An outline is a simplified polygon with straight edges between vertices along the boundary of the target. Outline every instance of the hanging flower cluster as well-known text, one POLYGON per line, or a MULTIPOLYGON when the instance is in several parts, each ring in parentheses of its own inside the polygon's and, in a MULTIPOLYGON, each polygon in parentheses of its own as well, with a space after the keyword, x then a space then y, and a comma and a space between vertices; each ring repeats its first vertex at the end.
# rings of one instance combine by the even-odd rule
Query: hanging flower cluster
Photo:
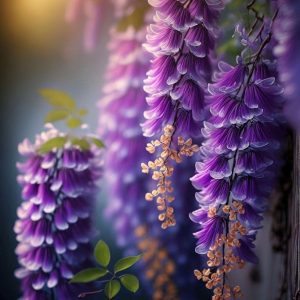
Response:
POLYGON ((299 1, 291 0, 282 0, 278 2, 279 12, 279 16, 276 23, 275 35, 278 42, 274 52, 278 59, 278 63, 281 79, 285 87, 285 97, 287 98, 286 107, 286 112, 289 119, 296 129, 300 131, 300 106, 299 95, 300 91, 299 88, 298 75, 300 63, 299 51, 300 49, 300 44, 298 36, 300 32, 300 21, 299 17, 300 13, 300 5, 299 1))
MULTIPOLYGON (((237 57, 237 65, 233 67, 223 62, 219 64, 220 72, 216 75, 215 82, 208 87, 211 96, 209 102, 211 116, 204 126, 202 133, 205 138, 201 148, 203 159, 196 164, 197 174, 191 179, 194 186, 200 191, 195 194, 200 207, 190 215, 192 221, 200 225, 200 230, 194 234, 197 239, 196 253, 207 255, 207 268, 202 270, 195 270, 195 276, 206 283, 206 287, 214 292, 213 300, 229 299, 241 296, 240 286, 230 287, 226 280, 228 272, 244 267, 245 262, 256 263, 258 259, 253 251, 255 238, 262 219, 262 212, 266 209, 267 202, 279 169, 281 139, 283 134, 281 121, 282 105, 281 95, 282 90, 278 84, 272 62, 264 59, 272 34, 269 23, 265 21, 259 29, 251 32, 249 36, 243 38, 244 42, 251 47, 249 57, 237 57)), ((242 29, 242 33, 248 32, 242 29)))
POLYGON ((96 46, 98 39, 100 25, 101 21, 101 17, 103 8, 102 1, 92 0, 70 0, 67 7, 65 14, 65 19, 68 23, 72 23, 76 22, 80 15, 83 14, 85 19, 84 38, 84 44, 85 50, 89 52, 93 51, 96 46))
POLYGON ((150 193, 146 193, 146 201, 156 199, 160 213, 159 218, 164 229, 175 225, 174 209, 171 204, 174 199, 172 192, 173 188, 169 179, 174 170, 173 163, 180 163, 185 156, 191 156, 198 151, 198 146, 192 143, 191 137, 199 136, 201 123, 205 116, 204 101, 206 83, 211 73, 211 55, 215 43, 216 31, 214 26, 219 13, 223 6, 222 1, 190 0, 183 1, 165 0, 161 1, 153 0, 148 2, 157 10, 154 19, 154 23, 148 27, 147 43, 145 45, 146 50, 155 55, 145 83, 144 89, 149 95, 146 101, 151 108, 143 114, 147 120, 143 125, 144 135, 149 137, 163 132, 161 136, 147 145, 147 150, 151 153, 158 152, 158 157, 154 160, 142 165, 142 172, 147 173, 152 172, 152 178, 157 181, 157 188, 150 193))
POLYGON ((68 282, 73 276, 78 271, 88 263, 91 253, 90 240, 93 234, 91 219, 95 194, 97 190, 96 183, 101 173, 100 162, 97 150, 83 148, 67 140, 67 136, 61 133, 51 125, 46 131, 37 136, 34 145, 26 139, 19 147, 19 152, 26 157, 26 161, 17 165, 22 174, 17 178, 22 188, 22 196, 24 200, 17 212, 18 216, 14 229, 19 243, 16 250, 21 268, 16 271, 16 276, 22 280, 23 300, 42 300, 53 299, 68 300, 76 298, 79 293, 68 282))

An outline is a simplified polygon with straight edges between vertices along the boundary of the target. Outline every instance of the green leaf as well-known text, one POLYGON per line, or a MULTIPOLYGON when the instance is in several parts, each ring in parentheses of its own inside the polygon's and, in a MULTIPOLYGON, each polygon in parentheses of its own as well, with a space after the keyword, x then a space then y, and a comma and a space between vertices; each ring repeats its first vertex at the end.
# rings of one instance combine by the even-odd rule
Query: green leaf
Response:
POLYGON ((90 145, 87 140, 83 138, 81 139, 77 138, 73 138, 71 141, 72 145, 74 145, 78 146, 83 150, 88 150, 90 149, 90 145))
POLYGON ((50 111, 46 116, 44 120, 46 123, 49 122, 53 122, 63 120, 67 118, 69 114, 67 111, 50 111))
POLYGON ((44 89, 40 90, 41 97, 42 96, 43 96, 49 104, 55 107, 66 109, 72 111, 76 107, 76 103, 70 95, 62 91, 53 89, 44 89))
POLYGON ((49 152, 55 148, 59 149, 63 147, 65 144, 67 140, 67 137, 56 137, 47 141, 43 144, 42 144, 38 150, 39 155, 40 154, 44 154, 49 152))
POLYGON ((107 267, 110 261, 111 256, 110 255, 110 251, 108 246, 104 241, 100 240, 96 245, 94 249, 94 256, 97 262, 102 266, 107 267))
POLYGON ((126 274, 120 277, 120 279, 122 284, 125 288, 131 292, 136 293, 138 291, 139 287, 139 281, 137 277, 133 275, 127 274, 126 274))
POLYGON ((69 128, 73 129, 79 127, 82 123, 80 119, 76 118, 72 118, 74 117, 70 118, 69 118, 66 123, 69 128))
POLYGON ((119 292, 121 287, 119 281, 115 280, 112 280, 108 282, 105 287, 105 292, 106 296, 110 299, 114 298, 119 292))
POLYGON ((81 116, 82 117, 87 115, 88 113, 89 112, 85 109, 79 109, 78 112, 79 116, 81 116))
POLYGON ((76 274, 74 276, 70 281, 70 283, 86 283, 97 280, 98 279, 105 276, 107 274, 107 270, 106 269, 94 268, 91 268, 83 270, 76 274))
POLYGON ((114 267, 114 272, 116 273, 125 270, 129 268, 139 261, 141 257, 141 255, 137 255, 139 256, 132 256, 120 259, 121 260, 117 261, 114 267))
POLYGON ((105 146, 105 145, 102 140, 101 140, 97 138, 91 138, 92 142, 99 148, 104 148, 105 146))

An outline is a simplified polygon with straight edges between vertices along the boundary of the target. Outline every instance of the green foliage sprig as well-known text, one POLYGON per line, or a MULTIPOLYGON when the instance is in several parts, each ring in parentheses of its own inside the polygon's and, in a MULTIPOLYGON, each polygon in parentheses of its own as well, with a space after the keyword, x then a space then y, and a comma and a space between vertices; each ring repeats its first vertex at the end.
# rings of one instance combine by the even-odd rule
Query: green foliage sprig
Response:
POLYGON ((137 263, 140 259, 142 255, 132 256, 126 257, 118 260, 114 265, 112 271, 108 268, 110 264, 111 260, 111 256, 109 247, 104 241, 100 240, 96 245, 94 249, 94 257, 96 261, 101 267, 90 268, 83 270, 76 274, 75 274, 70 283, 87 283, 95 281, 100 283, 105 284, 103 288, 99 290, 80 294, 79 297, 82 298, 86 297, 87 295, 104 292, 108 299, 113 299, 120 291, 122 286, 129 291, 133 293, 137 292, 139 288, 139 279, 135 276, 131 274, 122 274, 122 272, 128 269, 137 263), (101 281, 97 281, 102 278, 104 279, 101 281))
MULTIPOLYGON (((54 89, 40 89, 40 94, 47 102, 52 108, 47 114, 44 120, 46 124, 47 123, 55 123, 53 122, 63 121, 67 127, 72 130, 78 128, 83 125, 82 118, 88 114, 87 110, 83 108, 78 108, 75 100, 68 94, 63 91, 54 89)), ((104 143, 99 139, 95 136, 76 137, 69 134, 70 135, 55 137, 46 141, 45 143, 41 145, 37 152, 41 155, 47 153, 53 149, 60 149, 64 147, 67 142, 70 142, 71 144, 79 147, 83 150, 89 150, 92 143, 99 148, 104 148, 104 143)))
POLYGON ((64 121, 68 128, 72 129, 80 127, 82 124, 82 117, 86 116, 88 112, 86 109, 80 108, 77 107, 76 102, 70 95, 62 91, 53 89, 43 89, 39 91, 41 95, 53 108, 45 117, 45 123, 49 122, 64 121))

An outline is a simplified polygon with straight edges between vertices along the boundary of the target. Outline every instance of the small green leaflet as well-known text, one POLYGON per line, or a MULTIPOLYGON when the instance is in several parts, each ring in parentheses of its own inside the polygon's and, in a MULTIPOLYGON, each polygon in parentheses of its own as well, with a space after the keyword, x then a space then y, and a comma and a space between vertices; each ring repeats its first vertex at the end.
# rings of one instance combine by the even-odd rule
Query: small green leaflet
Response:
POLYGON ((80 119, 79 118, 71 117, 66 121, 66 125, 71 129, 77 128, 81 126, 82 123, 80 119))
POLYGON ((119 293, 121 286, 118 280, 112 280, 108 282, 105 287, 105 293, 108 298, 111 299, 113 298, 119 293))
POLYGON ((121 282, 124 287, 131 292, 136 293, 138 291, 139 287, 139 281, 137 277, 133 275, 127 274, 124 275, 120 277, 120 279, 121 282))
POLYGON ((69 114, 68 113, 67 111, 62 111, 64 110, 58 111, 60 110, 56 110, 48 112, 44 120, 46 124, 48 122, 53 122, 63 120, 67 118, 69 114))
POLYGON ((67 137, 63 136, 65 137, 56 137, 51 139, 47 141, 43 144, 42 144, 38 150, 38 153, 41 154, 45 154, 51 151, 56 148, 57 149, 63 148, 67 140, 67 137))
POLYGON ((107 274, 107 270, 106 269, 94 268, 90 268, 81 271, 75 275, 74 276, 71 280, 70 283, 86 283, 97 280, 98 279, 105 276, 107 274))
MULTIPOLYGON (((99 284, 102 284, 101 289, 96 291, 97 293, 104 292, 108 299, 113 299, 120 291, 122 286, 130 292, 135 293, 139 290, 140 285, 139 280, 136 276, 130 274, 118 275, 116 273, 127 269, 134 265, 138 261, 141 259, 141 255, 136 256, 132 256, 121 259, 114 264, 114 272, 108 267, 110 263, 111 259, 111 255, 109 247, 104 241, 100 240, 96 245, 94 249, 94 256, 98 264, 102 266, 99 268, 90 268, 82 271, 76 274, 70 283, 86 283, 94 281, 98 281, 99 284), (104 280, 99 280, 97 279, 106 276, 104 280)), ((84 298, 89 292, 82 294, 84 298)))
POLYGON ((45 98, 48 103, 54 107, 64 109, 71 111, 75 109, 76 105, 76 104, 73 98, 68 94, 63 91, 54 89, 43 89, 39 91, 41 95, 45 98))
POLYGON ((137 255, 139 256, 132 256, 120 259, 119 262, 118 260, 114 266, 114 272, 116 273, 127 269, 134 265, 134 264, 140 260, 141 256, 142 255, 137 255))
POLYGON ((105 145, 102 140, 101 140, 97 138, 91 138, 91 141, 99 148, 104 148, 105 146, 105 145))
POLYGON ((94 256, 96 260, 101 266, 106 267, 109 265, 111 256, 110 253, 109 247, 108 246, 104 241, 100 240, 97 244, 94 249, 94 256))
POLYGON ((54 109, 48 113, 45 118, 45 122, 53 122, 60 121, 64 120, 68 128, 73 129, 80 127, 82 124, 81 118, 87 115, 88 111, 85 109, 77 107, 76 102, 70 95, 60 90, 50 89, 43 89, 39 91, 41 95, 54 109))

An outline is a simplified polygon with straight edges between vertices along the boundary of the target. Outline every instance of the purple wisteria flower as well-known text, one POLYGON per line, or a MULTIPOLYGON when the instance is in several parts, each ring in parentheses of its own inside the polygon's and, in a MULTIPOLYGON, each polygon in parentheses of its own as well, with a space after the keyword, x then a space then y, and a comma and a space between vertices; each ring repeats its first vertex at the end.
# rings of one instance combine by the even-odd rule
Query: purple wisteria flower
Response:
POLYGON ((205 101, 207 83, 211 78, 215 48, 215 40, 217 35, 216 24, 220 11, 223 7, 223 1, 189 0, 182 1, 172 0, 150 0, 149 2, 155 9, 154 23, 148 27, 147 41, 144 46, 146 50, 154 55, 145 81, 144 90, 148 93, 147 101, 149 108, 144 114, 146 120, 142 125, 144 135, 148 137, 155 136, 156 139, 147 144, 146 150, 151 153, 157 153, 157 157, 152 161, 142 164, 142 172, 152 174, 152 178, 157 181, 157 188, 146 194, 146 201, 156 199, 158 204, 159 219, 162 223, 161 228, 166 229, 176 225, 175 211, 172 203, 174 199, 172 182, 168 179, 173 173, 175 164, 181 163, 184 157, 191 157, 200 149, 190 138, 200 137, 202 122, 206 116, 205 101))
POLYGON ((147 101, 150 108, 145 114, 146 121, 143 126, 145 136, 151 136, 162 131, 163 127, 169 123, 175 126, 178 132, 187 134, 187 136, 198 136, 200 132, 200 121, 204 119, 204 90, 210 77, 212 69, 212 56, 216 35, 215 25, 219 12, 223 7, 222 1, 190 0, 183 1, 165 0, 150 0, 149 3, 155 8, 156 12, 154 23, 148 27, 147 43, 145 45, 146 50, 155 55, 145 81, 145 91, 149 94, 147 101))
POLYGON ((200 225, 200 230, 194 234, 197 239, 196 253, 206 254, 208 258, 207 264, 210 269, 201 271, 195 270, 196 277, 206 282, 206 287, 214 290, 214 299, 224 299, 228 296, 240 296, 240 286, 232 288, 227 285, 225 274, 234 269, 241 268, 246 261, 257 263, 257 258, 253 250, 256 234, 261 225, 262 215, 266 208, 268 199, 279 171, 281 143, 284 131, 282 121, 282 89, 279 85, 275 75, 274 64, 264 59, 266 54, 266 47, 270 40, 271 33, 261 35, 263 42, 256 45, 254 54, 246 60, 239 57, 235 66, 231 66, 223 62, 219 63, 220 72, 215 76, 215 83, 209 85, 208 89, 211 95, 208 105, 210 109, 211 117, 205 122, 202 132, 205 139, 201 148, 202 160, 196 164, 197 174, 190 179, 197 190, 196 197, 200 208, 191 214, 192 221, 200 225))
POLYGON ((279 14, 274 32, 278 44, 275 48, 274 54, 278 57, 278 63, 280 78, 284 85, 285 89, 284 95, 287 99, 286 106, 286 113, 289 120, 294 127, 298 130, 300 130, 300 106, 299 93, 300 95, 299 82, 300 59, 299 55, 300 47, 300 42, 298 37, 300 33, 300 21, 299 17, 300 13, 300 3, 296 0, 278 0, 279 14))
POLYGON ((93 51, 96 46, 99 37, 99 30, 102 18, 103 3, 101 1, 89 0, 70 0, 67 7, 65 14, 65 20, 69 23, 73 23, 77 21, 81 14, 83 14, 85 19, 84 38, 84 44, 85 50, 89 52, 93 51))
POLYGON ((48 141, 54 138, 63 140, 67 137, 51 126, 48 130, 37 136, 34 145, 26 139, 19 147, 19 151, 27 160, 23 163, 18 163, 17 167, 21 173, 18 178, 22 191, 23 202, 17 210, 18 219, 15 224, 14 229, 19 243, 16 252, 21 268, 15 272, 17 278, 22 279, 22 300, 44 300, 53 299, 68 300, 76 298, 79 291, 68 283, 75 273, 88 264, 91 253, 90 241, 95 232, 93 232, 91 216, 93 207, 95 193, 97 189, 96 184, 101 172, 100 161, 97 150, 82 150, 79 146, 75 146, 68 142, 61 148, 56 148, 42 153, 38 150, 48 141))

